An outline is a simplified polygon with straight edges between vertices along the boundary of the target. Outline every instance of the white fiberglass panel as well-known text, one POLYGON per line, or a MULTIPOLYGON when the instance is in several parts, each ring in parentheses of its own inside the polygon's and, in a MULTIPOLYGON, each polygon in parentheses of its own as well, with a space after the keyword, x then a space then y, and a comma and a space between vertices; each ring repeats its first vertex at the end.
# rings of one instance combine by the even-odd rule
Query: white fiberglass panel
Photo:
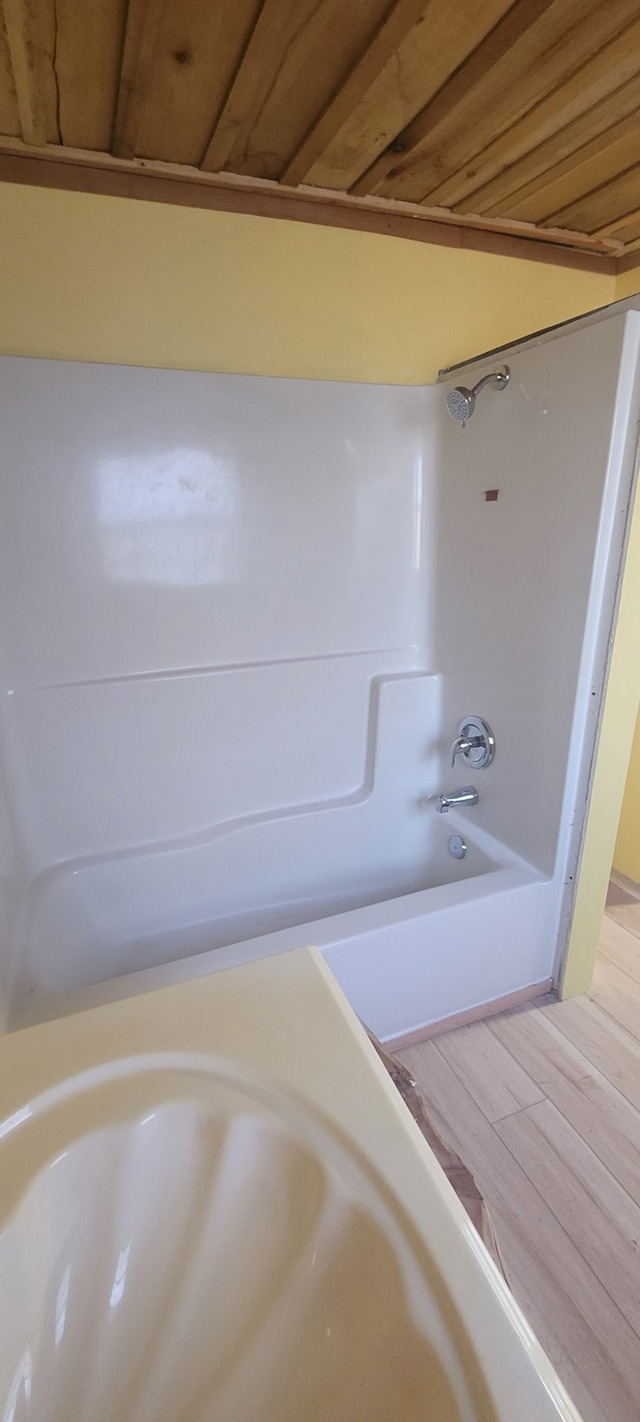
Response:
POLYGON ((425 799, 435 790, 439 684, 423 674, 431 603, 428 592, 436 466, 423 415, 435 392, 4 358, 0 362, 3 468, 0 483, 0 597, 8 612, 0 628, 3 747, 21 873, 22 907, 12 939, 15 974, 20 981, 67 978, 71 960, 84 981, 121 971, 126 944, 256 913, 290 915, 295 904, 374 895, 425 873, 425 799), (83 924, 84 944, 78 956, 73 925, 83 924), (31 931, 50 908, 47 933, 31 931))
MULTIPOLYGON (((435 657, 443 678, 443 718, 453 733, 464 712, 479 712, 492 724, 498 746, 494 764, 480 778, 483 827, 547 873, 554 873, 576 713, 582 713, 577 735, 588 764, 592 748, 584 746, 584 700, 599 702, 633 473, 635 431, 628 400, 636 377, 637 336, 632 334, 628 355, 624 350, 625 332, 633 316, 618 315, 599 324, 559 333, 553 340, 509 353, 511 379, 504 392, 485 388, 465 429, 444 415, 441 452, 444 474, 439 486, 435 657), (608 586, 590 598, 598 563, 609 567, 608 586), (592 656, 581 682, 586 647, 592 656), (595 644, 600 644, 600 663, 592 657, 595 644), (624 425, 624 439, 616 436, 616 423, 624 425), (499 496, 487 501, 487 490, 499 496)), ((486 366, 456 373, 455 382, 472 383, 500 362, 488 360, 486 366)), ((585 805, 575 805, 576 785, 568 814, 581 823, 585 805)), ((459 761, 450 783, 463 783, 469 772, 459 761)))
POLYGON ((420 519, 425 453, 419 391, 348 385, 6 358, 0 360, 3 466, 0 496, 1 537, 0 592, 13 613, 5 628, 5 686, 12 689, 149 673, 413 648, 424 638, 420 519), (24 579, 25 563, 39 575, 24 579))
POLYGON ((9 698, 7 724, 21 783, 24 814, 30 813, 28 836, 34 870, 65 860, 191 836, 220 825, 300 805, 328 802, 355 794, 366 779, 368 746, 373 733, 371 681, 377 670, 376 658, 362 656, 330 660, 302 660, 217 671, 101 681, 51 690, 31 689, 9 698))

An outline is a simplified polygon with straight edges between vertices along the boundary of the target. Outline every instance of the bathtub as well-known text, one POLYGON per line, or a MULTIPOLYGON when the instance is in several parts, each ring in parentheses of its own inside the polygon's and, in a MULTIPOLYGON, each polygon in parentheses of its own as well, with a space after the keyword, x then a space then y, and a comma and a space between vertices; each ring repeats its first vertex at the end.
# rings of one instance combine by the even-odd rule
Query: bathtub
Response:
MULTIPOLYGON (((480 800, 472 810, 436 814, 437 789, 472 777, 466 765, 444 772, 440 744, 428 732, 441 718, 442 678, 419 669, 366 678, 367 662, 361 672, 366 736, 361 766, 341 793, 317 793, 313 800, 287 800, 261 808, 253 787, 262 763, 253 761, 245 813, 221 815, 200 829, 186 830, 176 814, 190 787, 171 784, 171 767, 156 792, 171 808, 177 833, 150 842, 151 806, 133 804, 130 814, 132 843, 104 852, 98 835, 79 852, 34 874, 24 893, 16 936, 18 965, 11 993, 8 1027, 29 1025, 59 1013, 302 946, 318 945, 357 1013, 382 1040, 408 1036, 438 1020, 550 980, 554 955, 553 890, 544 874, 489 833, 483 823, 492 804, 492 770, 475 774, 480 800), (143 843, 133 841, 133 816, 146 813, 143 843), (463 859, 453 856, 449 841, 458 834, 468 846, 463 859)), ((105 836, 110 806, 103 789, 109 742, 87 738, 82 777, 78 780, 78 748, 95 707, 97 727, 104 728, 104 702, 108 694, 112 713, 111 736, 125 743, 123 716, 137 716, 142 730, 154 720, 158 696, 175 697, 175 714, 183 721, 193 686, 165 681, 52 690, 11 707, 15 726, 56 814, 56 831, 73 843, 74 822, 89 824, 100 793, 100 833, 105 836), (97 785, 91 766, 101 748, 97 785), (82 725, 71 714, 80 699, 82 725), (73 800, 62 792, 74 780, 73 800), (58 729, 69 725, 64 744, 58 729)), ((221 678, 212 674, 203 709, 212 716, 221 678)), ((118 810, 127 789, 114 757, 113 782, 118 810)), ((235 769, 229 803, 239 807, 245 786, 235 769)), ((354 670, 346 661, 339 673, 345 683, 354 670)), ((142 740, 131 737, 142 758, 142 740)))
POLYGON ((36 880, 29 895, 20 961, 25 966, 16 983, 9 1026, 22 1026, 313 943, 319 949, 359 1016, 381 1040, 412 1038, 436 1022, 512 994, 547 990, 552 975, 557 901, 553 881, 480 828, 469 813, 436 814, 433 797, 420 807, 423 866, 407 861, 386 865, 373 886, 371 872, 323 894, 274 903, 219 916, 203 854, 213 863, 211 840, 195 848, 126 856, 53 871, 36 880), (455 859, 448 845, 453 836, 461 836, 468 847, 464 859, 455 859), (151 902, 157 929, 149 932, 151 902), (540 944, 547 944, 547 956, 541 959, 540 944))

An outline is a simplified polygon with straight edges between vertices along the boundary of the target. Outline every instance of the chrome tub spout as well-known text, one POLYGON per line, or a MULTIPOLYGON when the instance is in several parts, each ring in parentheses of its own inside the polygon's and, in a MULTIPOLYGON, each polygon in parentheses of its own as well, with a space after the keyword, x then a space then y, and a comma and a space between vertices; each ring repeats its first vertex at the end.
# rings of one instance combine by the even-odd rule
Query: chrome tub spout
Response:
POLYGON ((448 793, 441 793, 437 798, 435 808, 438 813, 447 813, 450 808, 461 808, 474 806, 478 803, 479 797, 477 789, 473 786, 465 786, 458 790, 448 793))

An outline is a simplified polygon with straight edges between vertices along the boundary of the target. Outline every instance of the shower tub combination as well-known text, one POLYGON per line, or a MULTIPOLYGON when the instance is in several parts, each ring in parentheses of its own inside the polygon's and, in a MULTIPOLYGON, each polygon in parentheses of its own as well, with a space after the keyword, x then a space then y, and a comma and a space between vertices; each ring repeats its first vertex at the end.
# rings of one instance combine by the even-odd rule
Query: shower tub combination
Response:
POLYGON ((0 488, 0 573, 5 620, 0 647, 3 789, 1 823, 4 1014, 10 1028, 306 944, 317 944, 360 1017, 384 1040, 401 1038, 500 998, 542 991, 558 974, 566 940, 635 465, 640 314, 625 307, 538 337, 509 350, 509 381, 490 380, 475 404, 464 383, 494 375, 499 358, 481 361, 429 388, 372 387, 4 358, 0 372, 5 466, 0 488), (482 771, 448 755, 460 725, 471 714, 486 718, 495 732, 496 758, 482 771), (474 785, 478 803, 437 814, 438 797, 474 785))

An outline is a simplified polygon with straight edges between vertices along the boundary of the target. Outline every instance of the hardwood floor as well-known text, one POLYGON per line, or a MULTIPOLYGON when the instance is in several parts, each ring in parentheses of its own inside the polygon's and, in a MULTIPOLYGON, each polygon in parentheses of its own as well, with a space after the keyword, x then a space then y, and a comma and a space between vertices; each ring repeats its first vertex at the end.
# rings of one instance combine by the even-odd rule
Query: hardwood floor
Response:
POLYGON ((472 1171, 491 1212, 512 1289, 586 1422, 637 1422, 640 1417, 640 902, 613 893, 607 904, 592 991, 562 1004, 548 997, 405 1049, 396 1055, 409 1067, 427 1099, 433 1123, 472 1171))

